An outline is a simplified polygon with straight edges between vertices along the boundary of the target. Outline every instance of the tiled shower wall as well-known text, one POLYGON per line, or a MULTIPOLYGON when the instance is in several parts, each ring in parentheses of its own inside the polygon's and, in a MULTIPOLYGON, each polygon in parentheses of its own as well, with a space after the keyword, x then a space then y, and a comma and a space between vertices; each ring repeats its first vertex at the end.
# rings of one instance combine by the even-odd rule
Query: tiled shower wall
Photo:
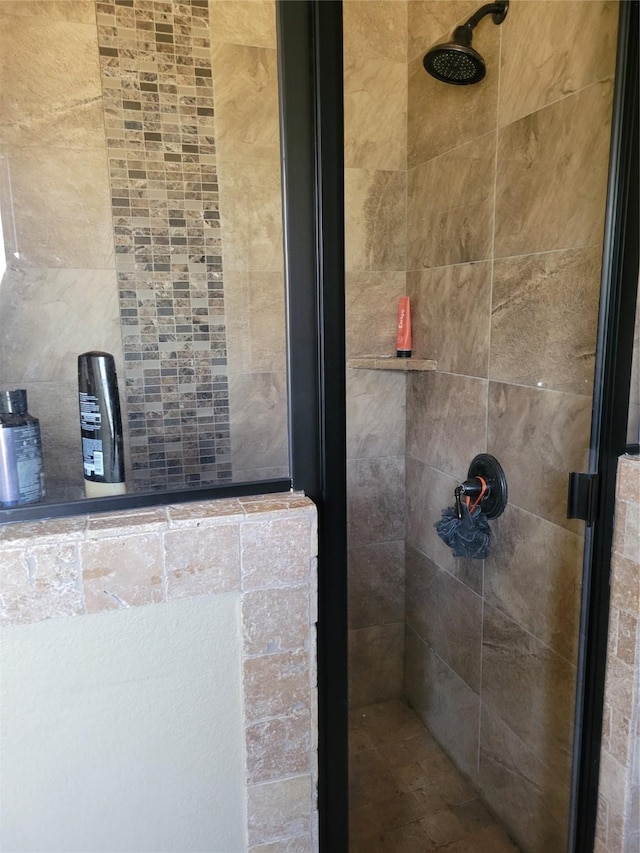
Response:
POLYGON ((474 44, 487 61, 487 77, 480 86, 459 89, 441 85, 423 72, 422 57, 428 46, 451 30, 467 10, 455 5, 411 2, 409 10, 408 212, 407 247, 408 291, 413 300, 418 353, 438 359, 438 372, 410 377, 407 390, 407 618, 405 686, 412 704, 526 851, 562 851, 566 842, 583 538, 581 523, 566 520, 567 472, 583 469, 587 461, 616 44, 617 4, 612 2, 541 3, 523 1, 512 3, 503 26, 479 25, 474 44), (489 451, 503 463, 510 491, 505 514, 494 524, 491 556, 484 562, 454 559, 432 529, 441 509, 452 504, 454 488, 476 453, 489 451))
POLYGON ((461 769, 470 776, 527 851, 564 850, 568 798, 582 539, 581 524, 565 520, 567 472, 584 468, 588 443, 617 26, 616 2, 514 2, 501 28, 487 20, 476 29, 474 44, 487 61, 487 78, 478 87, 454 87, 437 83, 423 71, 422 55, 476 9, 476 2, 347 3, 345 7, 345 131, 347 256, 347 351, 350 356, 393 353, 396 300, 405 290, 412 298, 415 356, 438 360, 436 373, 412 374, 406 381, 406 457, 398 435, 405 376, 365 370, 348 370, 350 551, 351 699, 354 706, 401 693, 395 668, 402 655, 395 608, 405 593, 401 558, 393 562, 389 543, 400 542, 406 521, 406 578, 405 692, 461 769), (454 559, 432 529, 475 453, 492 452, 505 467, 510 495, 506 514, 494 524, 493 552, 487 563, 454 559), (403 78, 401 28, 406 16, 407 73, 403 78), (406 97, 406 174, 401 150, 406 97), (406 517, 395 515, 404 493, 406 517), (406 459, 406 481, 397 477, 406 459))
POLYGON ((0 181, 5 239, 12 264, 2 283, 1 386, 28 388, 31 411, 41 419, 48 491, 62 500, 83 495, 77 414, 76 357, 81 351, 100 349, 115 353, 125 416, 128 477, 138 489, 287 475, 284 303, 274 2, 171 2, 149 0, 46 2, 7 0, 0 5, 0 48, 5 61, 0 84, 0 181))

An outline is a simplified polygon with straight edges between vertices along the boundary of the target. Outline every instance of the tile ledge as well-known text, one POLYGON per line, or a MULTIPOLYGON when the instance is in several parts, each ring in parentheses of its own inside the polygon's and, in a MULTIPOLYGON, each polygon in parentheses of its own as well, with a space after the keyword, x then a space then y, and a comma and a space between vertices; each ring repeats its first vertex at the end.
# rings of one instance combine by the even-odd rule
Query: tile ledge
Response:
POLYGON ((437 371, 437 362, 431 359, 413 358, 399 358, 391 356, 367 356, 347 359, 347 367, 354 369, 388 370, 401 372, 418 371, 437 371))

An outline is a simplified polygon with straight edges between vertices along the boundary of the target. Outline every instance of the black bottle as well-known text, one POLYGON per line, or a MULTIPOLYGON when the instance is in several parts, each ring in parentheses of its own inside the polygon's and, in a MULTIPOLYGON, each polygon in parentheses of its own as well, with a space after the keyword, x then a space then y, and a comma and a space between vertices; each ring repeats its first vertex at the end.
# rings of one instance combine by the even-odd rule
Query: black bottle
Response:
POLYGON ((78 361, 79 406, 86 497, 99 497, 126 493, 124 467, 123 440, 120 405, 114 356, 97 350, 79 355, 78 361))
POLYGON ((0 391, 0 507, 9 508, 38 502, 45 497, 45 492, 40 428, 38 419, 28 414, 26 389, 19 389, 11 391, 0 391))

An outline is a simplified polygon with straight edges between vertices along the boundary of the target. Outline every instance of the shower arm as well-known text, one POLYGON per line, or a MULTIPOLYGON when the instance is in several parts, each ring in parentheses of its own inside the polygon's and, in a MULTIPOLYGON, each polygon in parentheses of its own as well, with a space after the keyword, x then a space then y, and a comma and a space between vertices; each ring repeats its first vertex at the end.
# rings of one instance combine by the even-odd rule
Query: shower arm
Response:
POLYGON ((456 32, 462 28, 471 32, 486 15, 491 14, 493 18, 493 22, 497 25, 502 23, 506 16, 509 4, 508 0, 497 0, 497 2, 486 4, 476 11, 462 26, 457 28, 456 32))

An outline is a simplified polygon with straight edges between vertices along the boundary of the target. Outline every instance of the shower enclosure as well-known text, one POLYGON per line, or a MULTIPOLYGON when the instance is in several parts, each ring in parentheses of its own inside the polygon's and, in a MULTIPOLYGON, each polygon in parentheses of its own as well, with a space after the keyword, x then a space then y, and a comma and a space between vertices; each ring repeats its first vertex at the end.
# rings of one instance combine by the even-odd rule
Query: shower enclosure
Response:
MULTIPOLYGON (((353 710, 404 698, 524 851, 561 851, 566 848, 569 819, 585 525, 566 514, 568 472, 588 470, 619 10, 616 2, 514 2, 500 27, 486 22, 474 31, 474 46, 486 63, 486 78, 474 85, 450 86, 426 74, 422 58, 434 42, 442 42, 474 12, 477 4, 424 2, 370 4, 344 2, 345 158, 350 703, 353 710), (492 524, 491 552, 485 561, 454 558, 433 529, 476 453, 492 453, 505 469, 510 499, 504 514, 492 524), (396 300, 406 293, 412 300, 415 365, 393 371, 393 354, 396 300)), ((383 794, 357 803, 384 811, 383 794)))

